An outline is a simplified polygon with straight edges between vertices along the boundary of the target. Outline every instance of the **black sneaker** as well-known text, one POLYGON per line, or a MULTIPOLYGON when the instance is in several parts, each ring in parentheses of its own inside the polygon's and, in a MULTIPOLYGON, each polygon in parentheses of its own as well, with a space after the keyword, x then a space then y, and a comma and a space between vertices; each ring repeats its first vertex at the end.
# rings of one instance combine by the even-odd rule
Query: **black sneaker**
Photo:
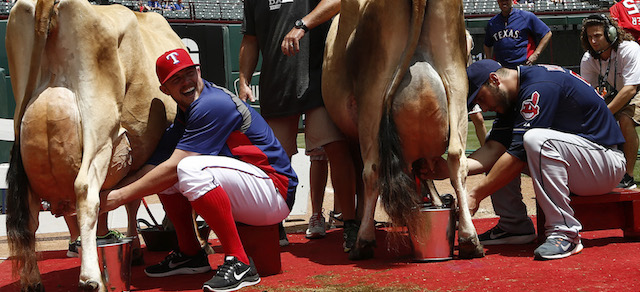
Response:
POLYGON ((583 248, 583 246, 580 241, 576 244, 566 239, 558 237, 551 237, 546 239, 545 243, 541 245, 534 251, 535 259, 538 260, 548 260, 564 258, 574 254, 577 254, 581 252, 583 248))
POLYGON ((249 257, 250 265, 247 265, 233 256, 226 256, 223 264, 219 266, 215 276, 203 284, 203 291, 234 291, 249 286, 257 284, 260 282, 260 278, 255 267, 253 260, 249 257))
POLYGON ((356 242, 359 229, 359 227, 358 223, 354 220, 346 220, 345 222, 344 220, 343 237, 344 241, 343 248, 345 253, 349 253, 353 247, 354 247, 356 242))
POLYGON ((207 272, 211 270, 206 252, 204 250, 200 250, 196 255, 190 257, 190 256, 185 255, 179 251, 172 251, 163 261, 158 264, 145 268, 145 274, 150 277, 163 277, 182 274, 195 274, 207 272))
POLYGON ((478 239, 482 245, 489 245, 512 244, 524 244, 529 243, 536 239, 536 233, 526 234, 515 234, 503 231, 500 227, 496 226, 488 231, 482 234, 478 235, 478 239))
POLYGON ((637 186, 635 182, 633 177, 628 175, 626 172, 623 178, 620 183, 616 186, 616 188, 631 189, 635 189, 637 186))
POLYGON ((79 256, 78 248, 81 246, 80 236, 75 241, 69 242, 68 250, 66 256, 72 258, 78 258, 79 256))

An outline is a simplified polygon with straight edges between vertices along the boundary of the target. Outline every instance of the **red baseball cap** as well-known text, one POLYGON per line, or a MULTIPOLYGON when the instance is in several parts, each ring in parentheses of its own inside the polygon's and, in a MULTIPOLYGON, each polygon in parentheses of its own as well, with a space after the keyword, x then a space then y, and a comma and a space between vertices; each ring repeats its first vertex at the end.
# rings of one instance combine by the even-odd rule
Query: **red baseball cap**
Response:
POLYGON ((163 84, 176 73, 181 70, 190 67, 194 66, 198 66, 200 64, 194 64, 190 56, 186 50, 180 48, 172 50, 166 52, 157 59, 156 64, 156 72, 159 80, 161 84, 163 84))

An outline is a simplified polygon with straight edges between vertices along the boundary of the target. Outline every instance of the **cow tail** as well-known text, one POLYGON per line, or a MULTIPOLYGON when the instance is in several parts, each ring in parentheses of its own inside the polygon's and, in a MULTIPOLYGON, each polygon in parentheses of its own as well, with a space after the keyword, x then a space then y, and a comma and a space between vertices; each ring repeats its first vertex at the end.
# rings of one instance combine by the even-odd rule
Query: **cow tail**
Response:
POLYGON ((415 181, 407 174, 407 167, 403 154, 402 145, 393 118, 393 100, 397 89, 408 69, 412 58, 418 45, 427 4, 425 0, 413 0, 412 5, 410 27, 406 47, 403 53, 385 93, 383 102, 382 117, 379 130, 379 155, 380 159, 379 184, 382 202, 385 210, 396 225, 409 227, 417 222, 417 212, 413 212, 420 201, 416 191, 415 181))
POLYGON ((13 271, 14 277, 20 273, 22 287, 34 287, 40 283, 28 283, 28 281, 37 278, 31 277, 32 273, 37 273, 37 261, 35 252, 35 232, 31 231, 31 213, 29 209, 28 180, 21 157, 20 146, 20 127, 23 115, 36 87, 38 82, 42 58, 51 23, 51 19, 54 13, 55 0, 38 0, 35 9, 35 39, 30 63, 28 80, 25 89, 25 95, 22 99, 21 104, 17 105, 14 117, 14 124, 15 140, 11 152, 10 166, 7 175, 8 192, 7 197, 7 216, 6 221, 8 242, 10 253, 13 259, 13 271))
POLYGON ((27 272, 38 267, 26 267, 25 265, 31 263, 36 263, 35 246, 35 233, 31 231, 30 227, 31 213, 29 209, 28 184, 28 179, 22 162, 19 144, 14 142, 11 152, 11 159, 9 169, 7 175, 8 192, 7 197, 7 215, 6 220, 8 243, 11 256, 13 259, 13 266, 14 278, 19 271, 27 272))
POLYGON ((379 133, 379 150, 380 152, 379 183, 381 199, 385 210, 392 220, 393 224, 399 226, 408 226, 416 222, 414 215, 418 213, 413 211, 419 203, 420 199, 416 191, 416 185, 414 180, 407 173, 407 165, 404 159, 401 142, 392 116, 390 115, 390 111, 385 111, 381 121, 379 133))

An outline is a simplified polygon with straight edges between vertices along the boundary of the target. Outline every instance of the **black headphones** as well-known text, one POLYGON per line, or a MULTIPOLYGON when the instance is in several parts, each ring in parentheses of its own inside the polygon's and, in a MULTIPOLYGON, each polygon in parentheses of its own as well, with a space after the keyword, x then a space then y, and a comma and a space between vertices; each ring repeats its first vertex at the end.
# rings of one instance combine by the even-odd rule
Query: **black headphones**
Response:
POLYGON ((612 25, 608 18, 603 14, 594 14, 589 16, 583 20, 583 25, 588 22, 591 21, 597 21, 603 23, 604 27, 604 34, 605 38, 610 44, 614 43, 617 39, 618 35, 616 27, 612 25))

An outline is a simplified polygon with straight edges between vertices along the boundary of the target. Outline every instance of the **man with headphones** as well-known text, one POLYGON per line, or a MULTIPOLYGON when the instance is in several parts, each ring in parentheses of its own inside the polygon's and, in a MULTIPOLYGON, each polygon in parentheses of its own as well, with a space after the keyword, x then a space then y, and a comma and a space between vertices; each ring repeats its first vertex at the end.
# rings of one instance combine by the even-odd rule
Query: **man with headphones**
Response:
POLYGON ((581 34, 581 44, 586 51, 581 59, 580 74, 604 97, 609 109, 614 115, 619 124, 626 142, 623 147, 623 151, 627 160, 625 176, 617 187, 630 189, 636 187, 633 175, 638 150, 639 142, 635 127, 640 124, 640 95, 638 89, 640 82, 640 46, 631 35, 619 27, 615 21, 602 14, 594 14, 584 19, 581 34))

